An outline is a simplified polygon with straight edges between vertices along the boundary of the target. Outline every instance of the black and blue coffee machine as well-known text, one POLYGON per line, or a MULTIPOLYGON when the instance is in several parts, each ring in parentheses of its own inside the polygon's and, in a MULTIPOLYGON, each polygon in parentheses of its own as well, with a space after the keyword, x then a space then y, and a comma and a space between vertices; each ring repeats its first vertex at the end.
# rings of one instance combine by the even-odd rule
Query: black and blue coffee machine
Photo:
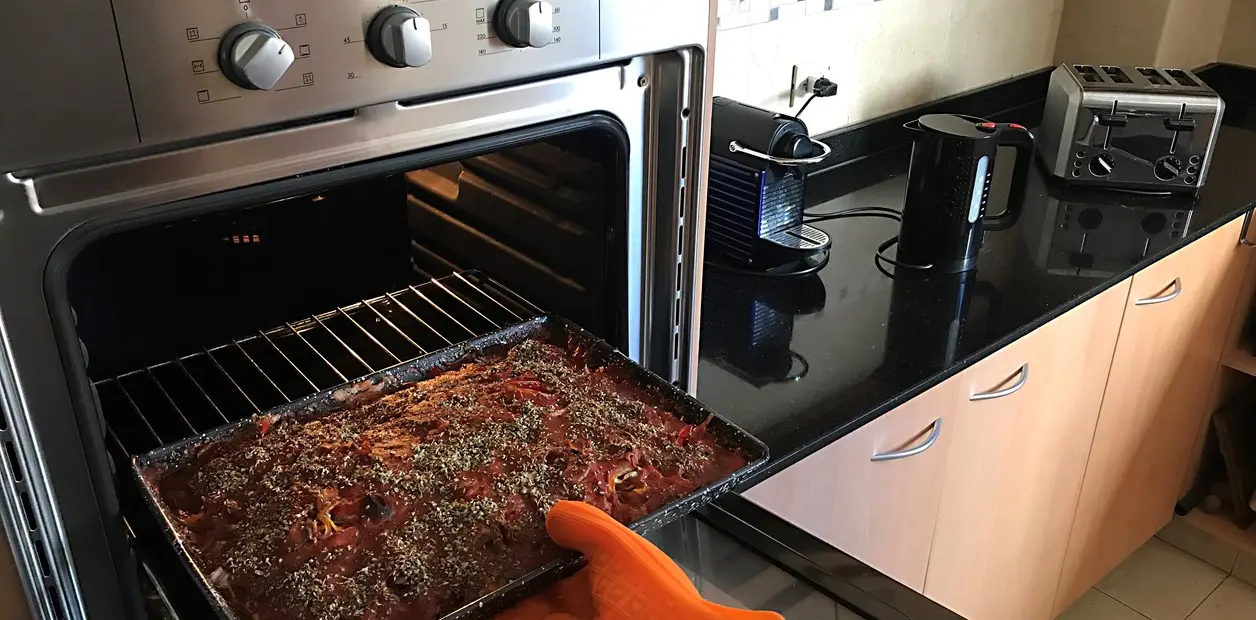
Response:
POLYGON ((827 251, 832 243, 827 233, 803 223, 803 209, 807 166, 821 161, 831 152, 828 146, 810 137, 806 125, 799 119, 721 97, 714 97, 712 118, 710 171, 708 184, 706 252, 708 260, 737 268, 764 271, 805 260, 827 251))

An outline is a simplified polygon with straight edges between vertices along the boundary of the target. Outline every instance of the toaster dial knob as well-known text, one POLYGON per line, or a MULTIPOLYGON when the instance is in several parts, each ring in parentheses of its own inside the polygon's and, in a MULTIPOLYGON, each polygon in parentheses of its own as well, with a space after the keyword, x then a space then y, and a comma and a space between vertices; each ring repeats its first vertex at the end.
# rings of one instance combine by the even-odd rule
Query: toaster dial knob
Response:
POLYGON ((1114 169, 1114 161, 1112 157, 1105 153, 1101 153, 1093 158, 1090 163, 1089 167, 1090 173, 1097 177, 1105 177, 1111 174, 1114 169))
POLYGON ((390 66, 400 68, 425 66, 433 59, 432 39, 429 22, 412 9, 399 6, 392 6, 382 10, 372 19, 367 32, 367 45, 369 50, 377 60, 390 66))
POLYGON ((544 0, 503 0, 494 15, 496 32, 502 41, 515 47, 524 48, 528 47, 539 48, 549 45, 553 36, 553 22, 554 8, 551 2, 544 0))
POLYGON ((1183 171, 1184 167, 1181 160, 1172 156, 1166 156, 1159 159, 1154 166, 1154 172, 1157 178, 1163 181, 1171 181, 1177 178, 1183 171))
POLYGON ((270 90, 276 85, 296 59, 292 49, 275 30, 256 22, 248 22, 232 28, 222 39, 219 51, 219 64, 224 75, 238 86, 253 90, 270 90))

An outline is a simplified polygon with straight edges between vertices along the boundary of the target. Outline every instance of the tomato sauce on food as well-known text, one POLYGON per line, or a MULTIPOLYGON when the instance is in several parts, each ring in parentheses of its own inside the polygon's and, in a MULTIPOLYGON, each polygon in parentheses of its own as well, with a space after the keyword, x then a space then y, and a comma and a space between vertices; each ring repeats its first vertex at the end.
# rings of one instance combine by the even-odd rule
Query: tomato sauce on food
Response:
POLYGON ((743 456, 707 435, 706 423, 690 424, 679 419, 657 393, 630 382, 624 367, 587 368, 582 353, 527 339, 502 354, 481 358, 363 405, 349 407, 314 420, 261 418, 250 435, 203 445, 187 465, 154 474, 160 498, 176 515, 193 559, 241 619, 437 619, 564 554, 544 533, 544 514, 557 500, 583 500, 627 524, 746 465, 743 456))

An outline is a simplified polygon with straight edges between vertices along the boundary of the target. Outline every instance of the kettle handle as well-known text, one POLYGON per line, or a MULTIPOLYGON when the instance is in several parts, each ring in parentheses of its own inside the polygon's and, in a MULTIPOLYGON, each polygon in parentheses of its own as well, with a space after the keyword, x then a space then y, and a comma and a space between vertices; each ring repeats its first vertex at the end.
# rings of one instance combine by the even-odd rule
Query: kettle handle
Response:
POLYGON ((1031 169, 1035 155, 1035 139, 1032 133, 1022 125, 1011 123, 999 124, 993 137, 997 145, 1014 147, 1017 153, 1007 208, 1000 214, 983 218, 985 229, 994 231, 1005 230, 1015 225, 1021 213, 1031 169))

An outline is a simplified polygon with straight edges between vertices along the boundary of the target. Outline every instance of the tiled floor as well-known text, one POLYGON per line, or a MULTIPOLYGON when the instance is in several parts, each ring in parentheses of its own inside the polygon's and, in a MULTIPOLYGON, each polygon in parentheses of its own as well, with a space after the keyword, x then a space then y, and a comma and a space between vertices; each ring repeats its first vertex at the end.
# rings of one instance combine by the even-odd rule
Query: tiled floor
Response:
POLYGON ((1061 615, 1059 620, 1227 620, 1256 619, 1256 588, 1243 580, 1256 575, 1256 557, 1240 553, 1237 549, 1179 522, 1175 522, 1146 544, 1061 615))

